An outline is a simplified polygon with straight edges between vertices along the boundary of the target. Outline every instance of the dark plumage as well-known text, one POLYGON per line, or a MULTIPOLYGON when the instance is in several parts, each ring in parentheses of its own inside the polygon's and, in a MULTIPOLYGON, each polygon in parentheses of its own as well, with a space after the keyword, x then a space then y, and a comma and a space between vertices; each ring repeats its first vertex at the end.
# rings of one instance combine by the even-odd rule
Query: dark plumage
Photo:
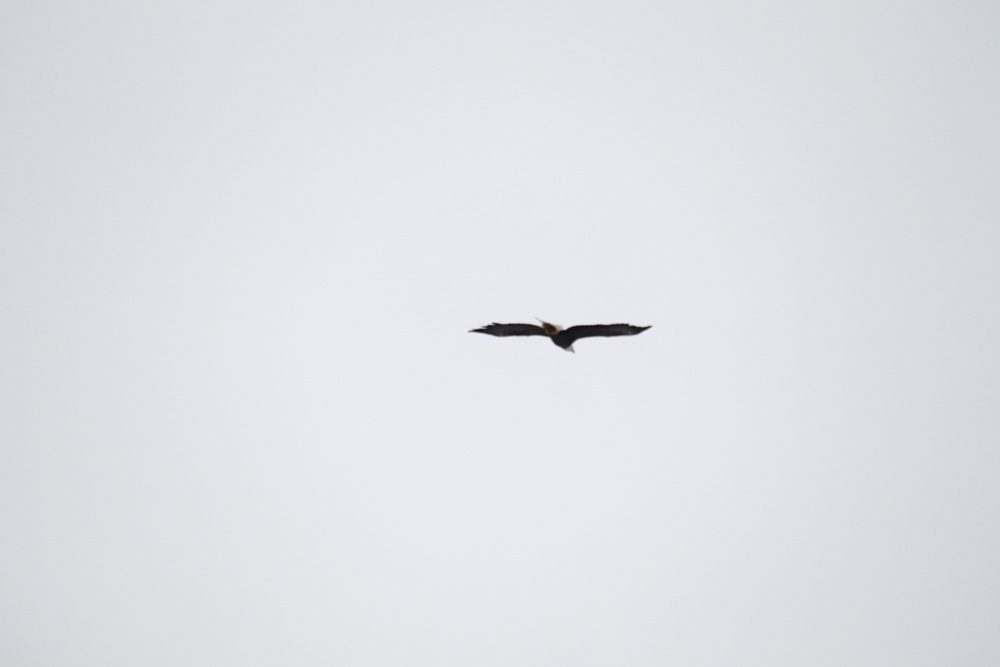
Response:
POLYGON ((577 340, 581 338, 602 336, 607 337, 636 335, 651 327, 625 324, 593 325, 578 325, 565 329, 540 320, 542 326, 520 323, 506 324, 494 323, 469 331, 501 337, 514 336, 548 336, 554 344, 570 352, 574 352, 572 345, 577 340))

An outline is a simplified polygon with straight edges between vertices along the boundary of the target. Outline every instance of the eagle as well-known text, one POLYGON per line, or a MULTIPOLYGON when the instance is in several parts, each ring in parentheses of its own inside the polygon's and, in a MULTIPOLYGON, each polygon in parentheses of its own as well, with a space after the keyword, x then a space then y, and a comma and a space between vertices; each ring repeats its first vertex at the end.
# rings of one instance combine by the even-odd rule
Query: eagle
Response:
POLYGON ((638 334, 651 327, 625 324, 576 325, 565 329, 547 322, 540 320, 541 326, 532 324, 520 323, 512 323, 508 324, 494 323, 469 331, 501 337, 514 336, 548 336, 556 346, 570 352, 574 352, 573 343, 578 339, 590 337, 604 337, 627 336, 638 334))

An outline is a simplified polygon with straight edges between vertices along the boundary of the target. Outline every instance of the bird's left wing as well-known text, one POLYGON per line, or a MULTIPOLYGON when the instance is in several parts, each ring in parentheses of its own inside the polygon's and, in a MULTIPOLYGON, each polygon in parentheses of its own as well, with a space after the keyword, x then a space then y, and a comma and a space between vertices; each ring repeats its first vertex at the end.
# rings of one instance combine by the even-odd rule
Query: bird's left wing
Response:
POLYGON ((547 335, 542 327, 533 324, 519 323, 504 324, 496 323, 470 330, 470 332, 482 333, 500 337, 513 336, 543 336, 547 335))

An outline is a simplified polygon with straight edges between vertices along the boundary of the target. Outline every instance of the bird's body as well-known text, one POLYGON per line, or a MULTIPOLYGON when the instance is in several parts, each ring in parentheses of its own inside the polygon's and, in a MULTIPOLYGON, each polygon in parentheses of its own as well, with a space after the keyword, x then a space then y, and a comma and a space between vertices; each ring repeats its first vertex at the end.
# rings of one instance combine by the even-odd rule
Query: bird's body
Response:
POLYGON ((539 320, 542 326, 522 323, 506 324, 494 323, 469 331, 501 337, 514 336, 548 336, 554 344, 570 352, 574 352, 572 345, 577 340, 581 338, 603 336, 601 337, 629 336, 638 334, 651 327, 625 324, 593 325, 578 325, 564 329, 558 326, 539 320))

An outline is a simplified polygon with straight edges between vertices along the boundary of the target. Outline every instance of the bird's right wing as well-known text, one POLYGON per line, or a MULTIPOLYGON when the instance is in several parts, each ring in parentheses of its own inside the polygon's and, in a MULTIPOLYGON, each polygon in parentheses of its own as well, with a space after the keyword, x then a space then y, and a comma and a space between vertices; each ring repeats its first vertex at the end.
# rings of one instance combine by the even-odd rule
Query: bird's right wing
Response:
POLYGON ((545 336, 547 335, 542 327, 533 324, 519 323, 504 324, 496 323, 470 330, 470 332, 482 333, 500 337, 513 336, 545 336))
POLYGON ((610 325, 579 325, 571 327, 561 332, 557 335, 570 344, 581 338, 601 336, 605 337, 624 336, 636 335, 651 327, 647 326, 637 326, 626 324, 612 324, 610 325))

